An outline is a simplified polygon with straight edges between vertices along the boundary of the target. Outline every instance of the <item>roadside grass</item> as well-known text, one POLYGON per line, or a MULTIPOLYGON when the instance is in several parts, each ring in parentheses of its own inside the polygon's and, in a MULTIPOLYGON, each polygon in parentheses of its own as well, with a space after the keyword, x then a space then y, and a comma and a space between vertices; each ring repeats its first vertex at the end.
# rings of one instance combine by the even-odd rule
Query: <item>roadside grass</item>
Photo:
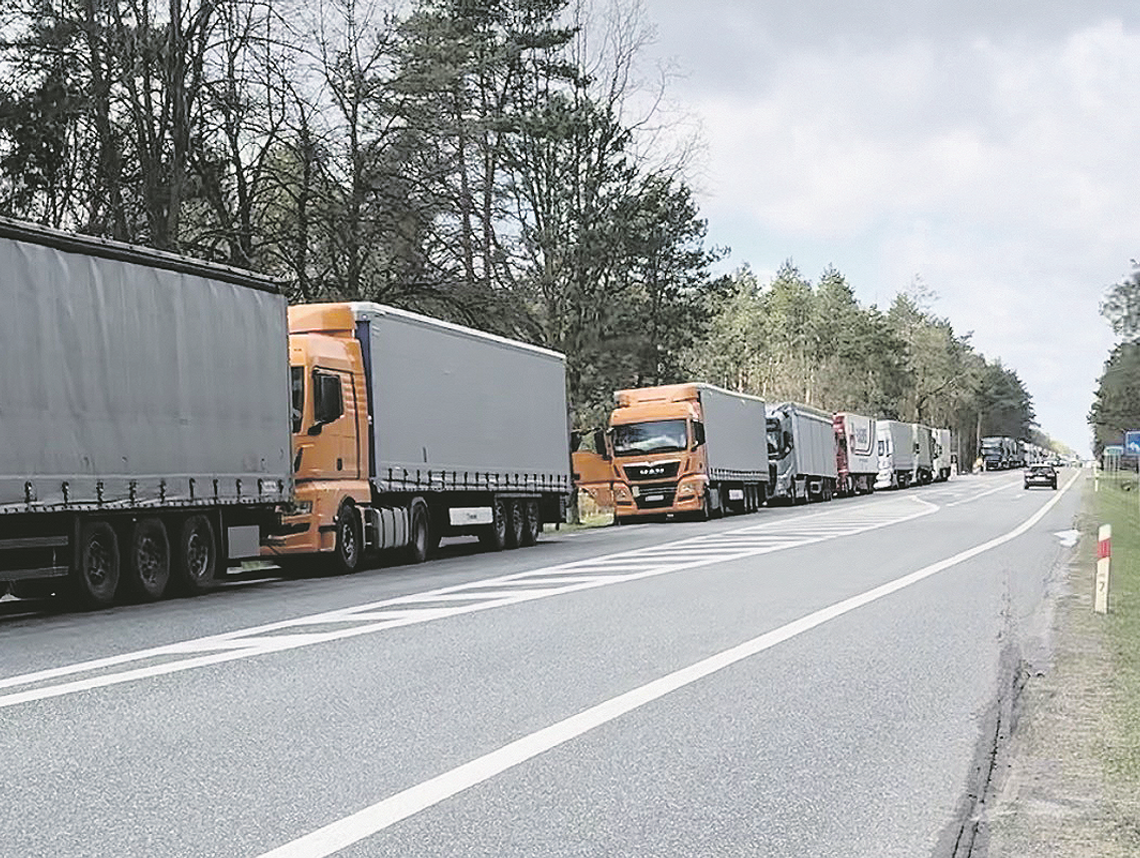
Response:
POLYGON ((1114 726, 1113 735, 1105 737, 1103 762, 1107 773, 1122 786, 1134 791, 1140 788, 1140 492, 1134 477, 1100 479, 1093 506, 1098 518, 1096 526, 1107 523, 1112 525, 1111 566, 1107 617, 1101 617, 1108 651, 1112 662, 1110 695, 1114 726))

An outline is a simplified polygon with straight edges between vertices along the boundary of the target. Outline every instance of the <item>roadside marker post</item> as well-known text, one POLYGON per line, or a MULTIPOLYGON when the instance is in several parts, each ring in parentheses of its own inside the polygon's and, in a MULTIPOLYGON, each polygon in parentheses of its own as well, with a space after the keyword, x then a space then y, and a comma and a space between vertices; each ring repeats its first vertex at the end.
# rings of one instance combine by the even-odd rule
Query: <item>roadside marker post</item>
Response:
POLYGON ((1098 536, 1098 552, 1094 609, 1096 613, 1107 614, 1111 547, 1111 524, 1100 525, 1098 536))

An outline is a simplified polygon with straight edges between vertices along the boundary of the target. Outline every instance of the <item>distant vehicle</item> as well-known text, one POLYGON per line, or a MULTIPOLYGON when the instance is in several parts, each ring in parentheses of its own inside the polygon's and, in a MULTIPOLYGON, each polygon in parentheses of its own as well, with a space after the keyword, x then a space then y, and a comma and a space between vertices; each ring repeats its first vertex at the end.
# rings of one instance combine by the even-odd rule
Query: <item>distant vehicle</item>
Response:
POLYGON ((836 459, 838 476, 836 490, 837 495, 844 497, 856 494, 868 494, 873 492, 878 469, 878 457, 876 449, 877 433, 876 419, 848 412, 834 414, 833 425, 836 441, 836 459))
POLYGON ((954 470, 955 460, 951 448, 951 433, 949 429, 936 428, 932 430, 934 448, 933 471, 934 481, 939 482, 949 480, 954 470))
POLYGON ((1031 465, 1025 470, 1024 477, 1024 488, 1028 489, 1032 485, 1037 485, 1048 486, 1056 491, 1057 487, 1057 472, 1051 464, 1041 463, 1031 465))
POLYGON ((916 485, 924 485, 933 482, 934 472, 935 444, 932 431, 928 426, 912 422, 911 427, 914 440, 914 467, 911 482, 916 485))
POLYGON ((911 484, 915 470, 915 434, 912 424, 891 420, 879 420, 877 426, 877 440, 879 468, 875 489, 894 488, 905 488, 911 484))
POLYGON ((767 496, 769 465, 765 433, 765 403, 761 399, 699 382, 615 391, 615 407, 610 418, 608 453, 613 457, 613 495, 616 523, 688 512, 704 519, 726 513, 756 512, 767 496))
POLYGON ((771 493, 769 499, 793 504, 819 500, 828 502, 834 495, 838 478, 837 459, 837 444, 832 415, 806 405, 788 402, 769 409, 767 423, 768 447, 771 459, 770 472, 771 493))

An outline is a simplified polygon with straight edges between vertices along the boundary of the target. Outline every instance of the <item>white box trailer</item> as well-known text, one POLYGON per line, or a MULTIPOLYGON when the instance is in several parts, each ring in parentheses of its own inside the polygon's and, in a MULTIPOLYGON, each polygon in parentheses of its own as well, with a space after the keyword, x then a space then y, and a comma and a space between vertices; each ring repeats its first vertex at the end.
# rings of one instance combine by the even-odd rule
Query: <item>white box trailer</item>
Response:
POLYGON ((793 503, 815 500, 830 500, 835 491, 837 479, 836 440, 832 414, 798 403, 782 403, 770 409, 767 423, 769 452, 774 464, 770 488, 772 498, 793 503))
POLYGON ((935 481, 946 481, 951 477, 953 469, 953 455, 951 430, 942 428, 932 429, 934 446, 933 471, 935 481))
POLYGON ((394 494, 427 492, 446 532, 465 532, 466 527, 489 524, 489 497, 534 497, 541 502, 543 521, 560 521, 571 489, 569 413, 567 403, 565 357, 559 353, 384 305, 361 302, 351 304, 364 360, 369 396, 370 479, 380 507, 394 494))
POLYGON ((934 442, 931 428, 922 424, 914 423, 912 427, 915 441, 914 448, 915 460, 913 482, 920 485, 928 484, 933 481, 934 442))
POLYGON ((873 418, 849 412, 836 413, 833 421, 837 446, 837 469, 838 473, 837 492, 842 496, 872 492, 879 468, 877 448, 877 421, 873 418))
POLYGON ((913 424, 892 420, 879 420, 877 425, 878 441, 879 473, 875 485, 875 489, 890 488, 904 488, 912 483, 916 464, 915 447, 916 440, 913 424))
POLYGON ((158 599, 171 581, 187 592, 205 586, 223 560, 258 555, 261 528, 272 522, 276 505, 292 498, 293 480, 290 427, 290 388, 285 299, 275 282, 246 272, 150 250, 0 219, 0 438, 0 595, 15 581, 18 588, 71 589, 86 605, 108 604, 121 584, 135 599, 158 599))

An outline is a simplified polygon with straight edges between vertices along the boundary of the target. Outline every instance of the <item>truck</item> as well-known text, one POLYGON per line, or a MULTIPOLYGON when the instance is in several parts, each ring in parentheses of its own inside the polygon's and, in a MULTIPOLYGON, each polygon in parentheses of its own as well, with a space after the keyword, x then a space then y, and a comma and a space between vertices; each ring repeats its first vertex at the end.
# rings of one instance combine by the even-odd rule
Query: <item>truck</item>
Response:
POLYGON ((765 439, 765 404, 762 399, 703 383, 685 383, 615 391, 615 406, 609 420, 609 451, 612 455, 615 522, 619 524, 650 518, 662 520, 669 515, 688 514, 705 519, 729 512, 741 513, 757 511, 768 495, 769 463, 765 439))
POLYGON ((981 456, 983 460, 984 469, 988 471, 1009 469, 1015 467, 1015 462, 1018 457, 1017 442, 1010 436, 986 436, 981 439, 981 456))
POLYGON ((933 482, 934 468, 934 440, 931 428, 922 424, 914 423, 911 426, 914 439, 914 469, 912 482, 918 485, 925 485, 933 482))
POLYGON ((833 497, 838 480, 837 459, 837 446, 832 414, 798 403, 784 402, 770 410, 767 422, 768 449, 772 462, 770 469, 771 494, 768 500, 795 504, 818 500, 829 500, 833 497))
POLYGON ((190 594, 207 586, 219 562, 259 557, 261 533, 274 524, 280 506, 293 500, 295 486, 290 439, 290 392, 286 300, 276 282, 253 274, 150 250, 0 219, 0 341, 5 349, 0 374, 0 590, 39 595, 68 590, 83 606, 107 606, 118 595, 136 601, 158 599, 170 586, 190 594))
POLYGON ((910 485, 914 477, 916 460, 915 451, 916 438, 912 424, 894 420, 879 420, 877 425, 879 469, 875 485, 875 489, 894 488, 905 488, 910 485))
POLYGON ((950 429, 940 428, 934 428, 932 432, 933 436, 933 472, 935 481, 940 482, 950 479, 954 470, 955 458, 952 446, 952 438, 950 429))
POLYGON ((833 422, 836 444, 836 458, 837 474, 836 493, 842 497, 873 492, 878 470, 876 419, 848 412, 841 412, 834 415, 833 422))
POLYGON ((270 558, 285 566, 315 560, 339 572, 356 571, 371 552, 397 548, 407 561, 421 562, 444 535, 475 534, 492 549, 532 544, 544 520, 558 520, 571 487, 564 359, 560 354, 377 304, 347 303, 289 307, 277 281, 257 274, 142 248, 0 219, 0 263, 7 273, 0 285, 0 330, 6 358, 0 369, 0 591, 70 593, 81 606, 101 607, 122 599, 155 600, 172 588, 189 594, 203 591, 235 561, 270 558))
POLYGON ((289 308, 289 354, 292 385, 295 503, 283 518, 283 533, 268 536, 265 556, 289 561, 293 557, 322 554, 336 572, 354 572, 364 553, 402 548, 408 561, 421 563, 445 536, 472 535, 492 551, 535 544, 545 522, 561 520, 571 488, 565 358, 559 353, 399 309, 370 302, 297 305, 289 308))
POLYGON ((579 497, 584 493, 597 508, 612 509, 614 505, 612 488, 613 478, 612 457, 608 449, 605 427, 593 427, 589 429, 571 432, 571 456, 574 485, 579 497))

